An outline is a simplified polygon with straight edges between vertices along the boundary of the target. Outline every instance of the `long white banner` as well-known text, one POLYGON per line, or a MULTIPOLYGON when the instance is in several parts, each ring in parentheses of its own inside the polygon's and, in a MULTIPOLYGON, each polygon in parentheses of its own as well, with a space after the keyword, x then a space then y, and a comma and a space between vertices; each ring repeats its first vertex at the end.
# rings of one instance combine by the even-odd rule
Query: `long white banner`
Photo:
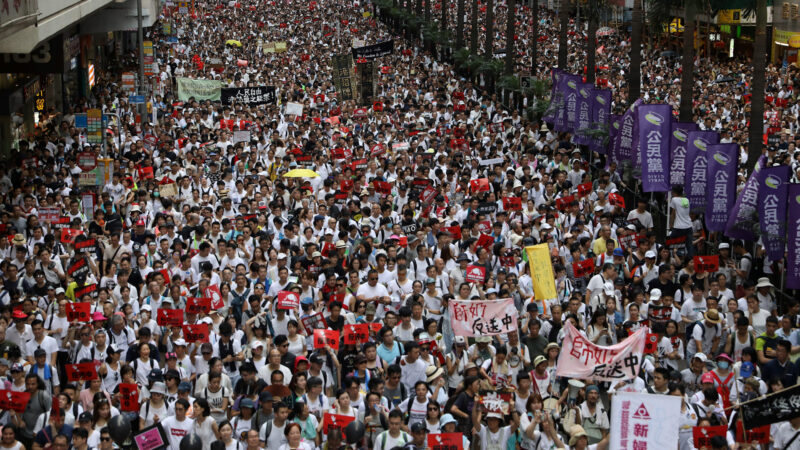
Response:
POLYGON ((618 393, 613 396, 610 421, 611 426, 610 433, 609 449, 618 450, 653 449, 676 449, 678 445, 680 419, 681 397, 653 394, 631 393, 618 393))
POLYGON ((606 347, 596 345, 579 332, 568 320, 564 327, 566 332, 559 357, 556 374, 564 377, 602 381, 621 381, 631 379, 637 376, 642 362, 648 327, 642 328, 618 344, 606 347))

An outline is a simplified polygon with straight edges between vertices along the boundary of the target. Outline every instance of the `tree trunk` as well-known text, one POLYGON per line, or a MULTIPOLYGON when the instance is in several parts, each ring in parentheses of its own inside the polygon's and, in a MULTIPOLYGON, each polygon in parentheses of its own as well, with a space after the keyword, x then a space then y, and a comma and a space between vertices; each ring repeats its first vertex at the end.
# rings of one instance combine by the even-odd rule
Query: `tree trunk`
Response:
POLYGON ((464 47, 464 24, 465 4, 465 0, 457 0, 457 17, 456 44, 456 48, 460 49, 464 47))
POLYGON ((422 4, 423 0, 417 0, 416 2, 415 9, 415 13, 416 17, 421 18, 423 13, 422 4))
POLYGON ((537 64, 537 55, 538 33, 539 21, 538 16, 538 7, 539 3, 538 0, 532 0, 531 12, 531 16, 533 17, 532 25, 531 54, 531 74, 535 79, 537 76, 538 69, 537 64))
POLYGON ((586 48, 587 56, 587 61, 586 82, 594 85, 596 72, 596 51, 597 41, 596 32, 598 27, 597 6, 597 0, 591 0, 591 6, 587 15, 589 20, 588 25, 586 48))
POLYGON ((764 114, 765 80, 766 54, 767 48, 766 29, 767 11, 766 0, 756 0, 756 28, 754 42, 752 87, 751 98, 751 108, 749 134, 747 168, 751 174, 755 165, 762 152, 763 147, 762 138, 764 131, 764 114))
MULTIPOLYGON (((508 9, 507 16, 506 39, 506 48, 505 69, 506 75, 513 75, 515 70, 516 51, 515 50, 515 41, 514 37, 515 33, 516 9, 516 0, 508 0, 507 3, 508 9)), ((534 15, 534 22, 536 19, 534 15)))
POLYGON ((694 37, 695 27, 696 5, 694 1, 690 0, 685 3, 684 10, 684 21, 683 44, 681 64, 682 69, 680 94, 679 119, 682 122, 693 122, 693 96, 694 74, 694 37))
POLYGON ((560 26, 559 29, 559 39, 558 62, 558 68, 567 71, 567 56, 568 48, 567 39, 568 33, 567 35, 569 20, 569 7, 570 3, 569 0, 561 0, 558 13, 560 26))
POLYGON ((440 30, 445 33, 447 29, 448 15, 448 8, 449 10, 448 0, 441 0, 441 8, 442 12, 440 20, 440 30))
POLYGON ((641 85, 641 49, 642 27, 642 0, 634 0, 634 5, 632 15, 632 26, 630 56, 630 65, 628 77, 628 97, 627 102, 629 106, 640 97, 641 85))
POLYGON ((493 58, 494 52, 493 48, 494 28, 494 4, 493 0, 486 0, 486 23, 485 50, 486 58, 490 60, 493 58))
POLYGON ((470 51, 473 55, 477 55, 478 51, 478 0, 473 0, 472 4, 471 17, 471 36, 470 51))
POLYGON ((427 23, 431 23, 431 6, 430 4, 432 0, 424 0, 424 9, 425 19, 427 23))

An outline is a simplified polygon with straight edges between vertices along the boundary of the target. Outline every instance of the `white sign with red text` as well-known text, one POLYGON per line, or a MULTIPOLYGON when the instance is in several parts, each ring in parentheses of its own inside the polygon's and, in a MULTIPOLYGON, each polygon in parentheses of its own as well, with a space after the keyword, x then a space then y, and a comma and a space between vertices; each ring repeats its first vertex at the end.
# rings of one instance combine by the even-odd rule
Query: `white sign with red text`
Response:
POLYGON ((556 376, 583 379, 617 382, 631 379, 637 376, 641 366, 646 338, 649 328, 645 327, 641 328, 623 341, 615 345, 606 347, 594 344, 567 320, 564 328, 566 332, 557 364, 556 376))
POLYGON ((512 298, 507 299, 483 301, 469 301, 451 300, 449 303, 451 323, 455 335, 468 337, 479 336, 487 336, 505 334, 517 330, 518 313, 512 298))
POLYGON ((678 448, 678 443, 680 420, 681 397, 641 393, 618 393, 613 396, 609 419, 611 423, 609 448, 617 450, 628 450, 673 449, 678 448))

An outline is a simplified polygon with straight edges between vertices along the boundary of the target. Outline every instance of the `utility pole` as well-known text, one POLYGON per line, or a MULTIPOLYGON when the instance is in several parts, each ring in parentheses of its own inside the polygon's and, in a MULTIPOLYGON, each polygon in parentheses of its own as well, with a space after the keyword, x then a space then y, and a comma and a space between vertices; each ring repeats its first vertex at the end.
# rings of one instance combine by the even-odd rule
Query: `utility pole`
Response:
MULTIPOLYGON (((142 0, 137 0, 137 23, 138 29, 137 29, 139 69, 139 82, 138 95, 146 95, 146 84, 144 72, 144 56, 143 52, 144 48, 143 43, 143 23, 142 0)), ((138 107, 140 114, 143 114, 143 103, 138 107)))

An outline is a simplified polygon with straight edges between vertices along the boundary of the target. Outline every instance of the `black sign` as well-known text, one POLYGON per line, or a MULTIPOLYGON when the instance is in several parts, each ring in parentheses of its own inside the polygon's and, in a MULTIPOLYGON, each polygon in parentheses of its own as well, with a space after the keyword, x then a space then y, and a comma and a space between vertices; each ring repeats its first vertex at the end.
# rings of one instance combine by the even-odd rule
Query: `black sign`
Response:
POLYGON ((59 35, 39 45, 30 53, 26 54, 8 53, 0 53, 0 64, 3 68, 3 72, 10 73, 26 73, 35 74, 60 73, 64 72, 64 45, 62 37, 59 35))
POLYGON ((389 40, 376 44, 352 49, 353 57, 355 59, 375 59, 382 56, 392 54, 394 50, 394 40, 389 40))
POLYGON ((780 143, 780 135, 776 134, 769 134, 767 138, 767 143, 769 147, 777 147, 780 143))
POLYGON ((221 102, 224 104, 231 104, 235 103, 249 105, 274 104, 276 99, 276 90, 274 86, 261 86, 257 87, 227 88, 221 89, 221 102))
POLYGON ((743 422, 747 430, 761 426, 789 420, 800 416, 800 385, 796 385, 792 387, 771 395, 767 398, 751 401, 741 405, 741 409, 743 422))
POLYGON ((496 203, 492 202, 484 202, 479 204, 477 211, 480 214, 491 214, 497 211, 498 207, 496 203))
POLYGON ((410 223, 412 224, 401 225, 402 231, 403 229, 404 234, 409 235, 416 233, 418 230, 418 225, 415 223, 410 223))

